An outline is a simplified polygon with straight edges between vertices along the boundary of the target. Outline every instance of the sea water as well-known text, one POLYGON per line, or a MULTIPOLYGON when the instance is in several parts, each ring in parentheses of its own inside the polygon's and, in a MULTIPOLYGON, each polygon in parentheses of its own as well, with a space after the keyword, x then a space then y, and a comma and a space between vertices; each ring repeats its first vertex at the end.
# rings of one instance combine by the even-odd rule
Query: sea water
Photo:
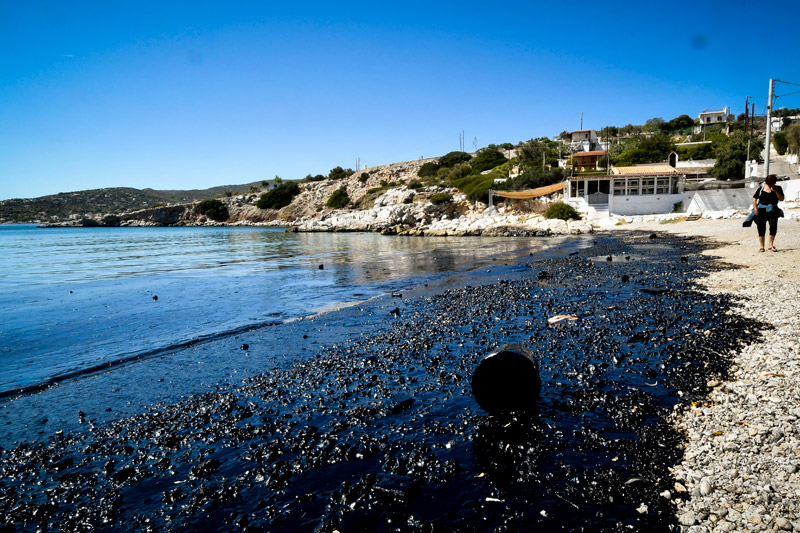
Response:
POLYGON ((543 246, 542 239, 453 237, 389 237, 371 233, 292 233, 280 228, 225 227, 181 228, 38 228, 34 225, 9 225, 0 227, 0 395, 112 366, 117 362, 141 358, 199 340, 230 334, 244 329, 286 321, 412 286, 432 282, 454 272, 479 268, 501 258, 524 255, 543 246))

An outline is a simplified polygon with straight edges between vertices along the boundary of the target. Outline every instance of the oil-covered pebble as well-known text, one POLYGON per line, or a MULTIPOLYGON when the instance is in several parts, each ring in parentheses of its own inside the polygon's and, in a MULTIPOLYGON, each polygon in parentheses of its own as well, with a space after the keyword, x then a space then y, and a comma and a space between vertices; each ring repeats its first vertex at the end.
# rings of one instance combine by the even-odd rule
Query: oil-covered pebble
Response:
MULTIPOLYGON (((18 530, 181 530, 245 528, 270 531, 455 530, 523 530, 659 531, 703 521, 712 513, 688 508, 675 512, 707 476, 714 496, 729 485, 699 468, 673 475, 670 470, 683 458, 683 433, 668 420, 679 405, 704 405, 711 381, 728 376, 731 351, 744 348, 738 332, 754 323, 737 315, 738 301, 701 291, 692 279, 716 266, 698 253, 701 242, 631 233, 620 237, 598 236, 594 245, 576 254, 495 270, 473 286, 460 286, 438 294, 404 299, 402 313, 390 294, 363 312, 376 318, 346 342, 308 345, 309 355, 278 365, 235 385, 218 385, 170 404, 157 404, 133 417, 87 427, 93 416, 85 414, 80 429, 0 449, 0 521, 18 530), (473 370, 484 355, 507 342, 526 345, 538 358, 542 387, 536 410, 489 416, 477 404, 469 386, 473 370), (580 317, 553 325, 546 319, 558 315, 580 317), (635 261, 591 260, 633 254, 635 261), (698 261, 680 262, 688 252, 698 261), (680 493, 676 480, 689 488, 680 493)), ((794 479, 794 425, 786 418, 778 430, 753 419, 754 437, 741 425, 711 439, 715 447, 731 443, 783 458, 782 479, 794 479)), ((776 470, 769 480, 737 463, 743 479, 759 480, 743 489, 758 494, 783 482, 776 470)), ((788 417, 797 404, 774 403, 779 387, 757 397, 759 403, 788 417)), ((757 506, 740 509, 743 527, 754 516, 766 521, 757 506)), ((259 342, 259 351, 282 349, 259 342)))

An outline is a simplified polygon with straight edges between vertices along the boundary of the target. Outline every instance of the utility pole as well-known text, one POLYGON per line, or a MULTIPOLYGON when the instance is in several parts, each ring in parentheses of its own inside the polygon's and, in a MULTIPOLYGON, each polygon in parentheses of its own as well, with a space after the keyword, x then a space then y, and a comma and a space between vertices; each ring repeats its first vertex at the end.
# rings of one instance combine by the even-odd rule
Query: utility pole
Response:
POLYGON ((754 101, 751 105, 751 111, 750 130, 750 136, 751 138, 753 134, 754 122, 754 108, 755 104, 754 101))
POLYGON ((583 128, 583 112, 581 112, 580 129, 582 132, 583 128))
POLYGON ((764 177, 769 176, 770 162, 771 124, 771 115, 773 100, 773 93, 774 79, 769 79, 769 87, 767 109, 766 138, 766 144, 765 148, 766 152, 765 163, 764 167, 765 171, 764 177))
POLYGON ((747 133, 748 118, 749 104, 749 98, 751 98, 752 97, 748 95, 747 97, 746 95, 745 112, 744 125, 745 133, 747 133))

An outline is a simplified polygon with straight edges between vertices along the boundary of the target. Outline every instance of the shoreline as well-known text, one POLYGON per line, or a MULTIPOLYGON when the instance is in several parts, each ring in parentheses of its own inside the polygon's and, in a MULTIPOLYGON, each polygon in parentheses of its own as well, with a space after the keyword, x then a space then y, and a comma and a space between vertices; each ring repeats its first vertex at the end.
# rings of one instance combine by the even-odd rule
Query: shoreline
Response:
MULTIPOLYGON (((737 343, 726 316, 714 315, 714 305, 729 306, 725 297, 708 299, 696 293, 690 277, 713 266, 696 252, 701 246, 699 239, 650 239, 650 231, 598 234, 593 245, 577 253, 492 268, 473 279, 464 278, 434 295, 372 302, 318 320, 288 324, 282 343, 258 331, 215 345, 205 357, 195 350, 130 367, 129 387, 157 387, 158 375, 179 372, 198 382, 193 393, 132 409, 133 415, 104 414, 102 401, 90 409, 73 399, 69 406, 81 432, 62 431, 42 441, 7 448, 0 457, 0 469, 22 505, 0 510, 9 522, 48 525, 73 509, 58 498, 69 497, 88 524, 108 519, 132 529, 146 525, 138 519, 147 516, 153 525, 238 524, 277 530, 382 528, 388 519, 422 529, 435 523, 456 530, 487 519, 491 527, 556 527, 589 523, 604 531, 621 524, 664 531, 674 522, 674 503, 658 496, 672 481, 667 469, 674 461, 680 435, 665 423, 665 409, 704 397, 707 376, 725 372, 727 362, 715 352, 737 343), (476 361, 498 344, 518 340, 536 348, 547 377, 538 416, 498 423, 476 407, 468 382, 476 361), (579 321, 550 325, 545 318, 562 312, 580 315, 579 321), (247 359, 261 370, 259 375, 234 374, 247 359), (89 479, 95 480, 89 493, 75 492, 89 479), (689 317, 706 316, 709 323, 696 324, 689 317), (710 324, 718 324, 718 331, 706 336, 710 324), (26 470, 31 461, 46 468, 26 470), (56 488, 64 478, 73 485, 56 488), (264 502, 257 509, 245 502, 264 502)), ((110 383, 86 381, 92 390, 106 390, 110 383)), ((56 399, 69 389, 53 389, 46 398, 56 399)), ((126 390, 112 388, 124 403, 126 390)))
MULTIPOLYGON (((657 228, 678 235, 703 235, 718 244, 704 253, 732 267, 714 271, 698 280, 708 293, 730 295, 740 302, 735 312, 753 321, 765 323, 767 327, 742 334, 749 337, 748 345, 733 355, 730 378, 709 383, 712 391, 704 401, 675 413, 673 423, 686 437, 684 459, 671 469, 677 483, 666 497, 676 500, 678 521, 682 531, 700 532, 733 531, 800 531, 800 432, 797 428, 800 412, 800 274, 797 258, 800 251, 800 228, 795 220, 780 221, 775 244, 779 251, 759 253, 755 228, 742 228, 739 220, 686 222, 657 228)), ((654 229, 654 224, 639 224, 638 229, 654 229)))

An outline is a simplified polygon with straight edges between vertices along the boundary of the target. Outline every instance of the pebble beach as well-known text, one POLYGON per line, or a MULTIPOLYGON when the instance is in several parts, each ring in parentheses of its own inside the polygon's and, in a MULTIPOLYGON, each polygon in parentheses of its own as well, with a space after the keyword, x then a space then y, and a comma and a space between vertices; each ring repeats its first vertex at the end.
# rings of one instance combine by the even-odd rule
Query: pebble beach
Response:
POLYGON ((117 390, 158 377, 158 361, 133 365, 0 404, 0 422, 10 429, 20 412, 37 413, 68 399, 67 418, 40 422, 35 417, 0 449, 0 515, 8 531, 35 527, 77 531, 106 526, 124 530, 224 528, 229 530, 318 531, 558 530, 565 531, 697 531, 790 530, 798 528, 800 438, 794 429, 798 416, 797 307, 795 254, 800 248, 794 219, 780 225, 776 252, 759 253, 754 228, 741 228, 741 218, 688 221, 637 221, 598 232, 579 248, 474 272, 444 292, 392 295, 344 310, 277 327, 256 329, 202 348, 223 367, 236 358, 259 356, 263 373, 237 382, 214 384, 214 372, 197 375, 205 391, 124 411, 88 390, 117 390), (535 350, 541 366, 543 389, 538 411, 532 417, 492 418, 478 408, 468 382, 476 363, 502 342, 521 342, 535 350), (288 360, 278 356, 290 346, 302 347, 302 357, 288 360), (553 316, 574 317, 551 323, 553 316))
POLYGON ((797 262, 800 251, 800 228, 796 220, 781 221, 775 243, 778 252, 759 252, 755 228, 742 228, 740 218, 663 224, 644 223, 627 226, 647 230, 657 229, 680 235, 702 236, 718 244, 703 253, 736 268, 717 270, 698 280, 708 293, 731 295, 741 303, 735 313, 767 325, 748 335, 747 346, 735 354, 728 379, 711 380, 708 384, 712 390, 705 401, 676 410, 673 421, 686 438, 683 460, 671 469, 676 481, 674 488, 661 494, 676 501, 678 522, 682 531, 692 532, 757 531, 800 531, 800 346, 800 267, 797 262))

